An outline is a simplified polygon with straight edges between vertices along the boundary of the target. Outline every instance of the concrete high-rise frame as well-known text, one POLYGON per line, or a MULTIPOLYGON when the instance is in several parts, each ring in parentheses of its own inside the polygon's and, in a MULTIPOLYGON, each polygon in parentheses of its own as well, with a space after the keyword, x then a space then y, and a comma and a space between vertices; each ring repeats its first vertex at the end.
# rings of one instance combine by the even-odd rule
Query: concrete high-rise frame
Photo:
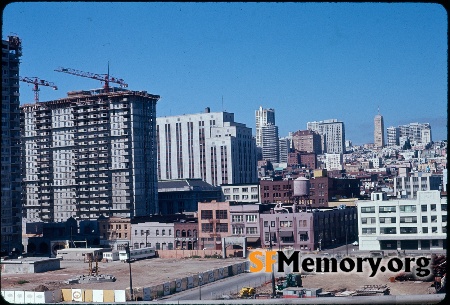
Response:
POLYGON ((9 35, 8 40, 2 40, 2 104, 1 115, 2 119, 1 126, 1 227, 1 250, 8 252, 15 248, 22 251, 21 208, 21 179, 20 144, 19 75, 20 58, 22 53, 21 41, 19 37, 9 35))
POLYGON ((321 135, 322 139, 322 153, 345 153, 345 130, 344 123, 339 121, 336 119, 327 120, 316 122, 307 122, 307 130, 317 131, 321 135))
POLYGON ((132 91, 110 87, 110 92, 105 93, 103 89, 88 91, 69 92, 68 97, 57 100, 21 106, 21 115, 24 180, 23 207, 26 221, 64 221, 72 216, 78 220, 97 219, 100 215, 123 217, 145 216, 159 213, 157 190, 156 159, 156 106, 159 96, 149 94, 144 91, 132 91))

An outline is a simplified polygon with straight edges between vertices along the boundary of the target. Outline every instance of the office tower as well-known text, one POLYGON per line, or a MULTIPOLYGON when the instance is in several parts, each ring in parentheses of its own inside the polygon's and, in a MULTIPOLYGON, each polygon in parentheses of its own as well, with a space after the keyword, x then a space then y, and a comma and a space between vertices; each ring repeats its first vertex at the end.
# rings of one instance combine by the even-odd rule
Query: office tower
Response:
POLYGON ((317 131, 321 135, 322 139, 322 153, 345 153, 345 130, 344 123, 339 121, 336 119, 327 120, 316 122, 307 122, 307 130, 317 131))
POLYGON ((381 148, 385 146, 384 126, 384 122, 383 117, 378 113, 374 118, 374 146, 378 148, 381 148))
POLYGON ((215 186, 224 184, 245 183, 252 183, 257 181, 256 162, 256 148, 251 129, 240 123, 234 122, 234 114, 226 112, 211 112, 207 107, 203 113, 179 115, 179 116, 160 117, 156 119, 158 153, 157 157, 158 163, 158 180, 199 178, 215 186))
POLYGON ((269 161, 273 163, 278 163, 280 155, 279 154, 278 131, 278 127, 272 124, 268 124, 261 127, 262 143, 262 154, 263 160, 269 161))
POLYGON ((390 146, 395 146, 399 145, 400 131, 400 129, 401 128, 392 126, 387 128, 387 145, 390 146))
POLYGON ((137 92, 112 87, 110 92, 100 90, 69 92, 67 97, 52 101, 21 106, 21 117, 24 178, 24 216, 27 221, 64 221, 72 216, 77 220, 96 219, 101 215, 107 216, 128 217, 142 216, 159 213, 157 190, 155 125, 156 121, 156 106, 159 96, 142 91, 137 92))
POLYGON ((313 152, 317 154, 321 154, 322 152, 321 137, 319 133, 315 131, 309 130, 300 130, 293 133, 292 139, 294 148, 298 151, 308 152, 309 153, 313 152))
POLYGON ((287 137, 285 137, 279 139, 279 162, 282 163, 287 163, 288 161, 288 157, 291 147, 291 138, 287 137))
POLYGON ((22 251, 21 194, 21 173, 20 150, 20 127, 19 74, 20 58, 22 54, 21 40, 15 36, 9 36, 7 40, 2 40, 2 105, 1 118, 2 116, 1 137, 1 251, 11 251, 15 248, 22 251))
POLYGON ((263 139, 262 138, 262 127, 269 124, 274 125, 275 125, 275 110, 271 108, 267 109, 263 109, 261 105, 258 111, 257 109, 255 113, 256 121, 256 146, 261 148, 263 139))

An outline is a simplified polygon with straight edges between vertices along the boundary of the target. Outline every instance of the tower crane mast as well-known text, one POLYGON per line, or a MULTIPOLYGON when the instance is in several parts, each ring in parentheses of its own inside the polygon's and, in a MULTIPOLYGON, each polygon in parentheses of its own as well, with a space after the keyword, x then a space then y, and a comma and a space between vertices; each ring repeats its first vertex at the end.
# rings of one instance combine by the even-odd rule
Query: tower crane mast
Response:
POLYGON ((38 103, 39 101, 39 90, 40 92, 39 86, 47 86, 51 87, 55 90, 57 90, 58 89, 56 85, 52 82, 40 79, 37 77, 19 77, 19 80, 24 82, 34 84, 34 88, 33 89, 34 93, 34 97, 35 103, 38 103))
POLYGON ((86 72, 74 69, 61 67, 57 69, 54 70, 54 71, 66 73, 78 76, 90 78, 98 80, 104 82, 104 86, 103 86, 106 92, 109 92, 109 83, 116 83, 120 85, 120 87, 128 87, 128 86, 123 79, 112 77, 109 74, 109 65, 108 67, 108 73, 106 74, 100 74, 88 72, 86 72))

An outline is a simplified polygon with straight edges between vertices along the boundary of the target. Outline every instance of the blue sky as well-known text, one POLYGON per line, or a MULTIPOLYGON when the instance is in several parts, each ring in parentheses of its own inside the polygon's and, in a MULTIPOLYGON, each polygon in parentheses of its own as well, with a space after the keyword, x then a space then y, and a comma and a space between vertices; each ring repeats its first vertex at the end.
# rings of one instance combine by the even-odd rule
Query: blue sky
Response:
MULTIPOLYGON (((93 89, 103 86, 99 81, 53 71, 60 66, 95 73, 106 73, 109 61, 111 75, 125 80, 131 90, 144 90, 161 96, 157 109, 157 116, 175 115, 202 112, 206 106, 215 112, 224 110, 235 113, 235 120, 255 129, 255 110, 261 106, 275 109, 280 136, 286 136, 289 131, 304 130, 308 121, 335 119, 345 122, 346 138, 356 144, 373 143, 373 119, 379 108, 385 122, 385 127, 416 122, 432 124, 433 140, 447 139, 447 49, 447 13, 441 5, 429 3, 196 3, 59 2, 22 3, 8 4, 3 12, 2 38, 16 34, 22 39, 23 51, 20 76, 35 76, 55 83, 59 90, 41 87, 40 100, 45 101, 64 97, 68 91, 93 89)), ((21 103, 33 102, 33 85, 21 82, 21 103)))

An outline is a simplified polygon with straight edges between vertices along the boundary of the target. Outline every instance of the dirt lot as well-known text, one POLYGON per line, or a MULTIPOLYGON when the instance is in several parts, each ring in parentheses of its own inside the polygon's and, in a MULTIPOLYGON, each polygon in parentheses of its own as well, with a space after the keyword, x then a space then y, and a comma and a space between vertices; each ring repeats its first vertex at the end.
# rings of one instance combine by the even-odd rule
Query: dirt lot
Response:
MULTIPOLYGON (((99 273, 112 275, 117 278, 116 282, 89 284, 65 284, 61 282, 76 276, 88 273, 88 263, 60 261, 62 269, 45 273, 29 274, 1 274, 1 290, 12 290, 20 288, 22 290, 33 290, 39 285, 44 285, 50 290, 61 288, 117 289, 123 289, 129 286, 129 265, 121 262, 99 263, 99 273), (28 283, 19 284, 20 281, 28 281, 28 283)), ((146 287, 159 284, 192 274, 218 267, 227 266, 244 260, 240 258, 218 259, 167 259, 155 258, 131 263, 132 271, 133 287, 146 287)), ((419 294, 426 294, 432 291, 431 282, 416 282, 412 281, 396 282, 390 282, 389 278, 399 273, 385 272, 371 278, 367 273, 345 273, 341 272, 335 273, 328 272, 303 275, 303 287, 320 287, 325 291, 335 292, 345 290, 355 290, 365 285, 388 285, 392 295, 419 294)), ((271 293, 271 283, 257 289, 257 293, 271 293)))
MULTIPOLYGON (((99 274, 106 274, 116 276, 116 282, 111 282, 88 284, 63 284, 64 281, 79 275, 88 275, 88 263, 78 262, 61 261, 61 269, 44 273, 26 274, 1 274, 1 284, 2 290, 13 290, 18 288, 30 291, 34 289, 39 285, 44 285, 50 290, 54 290, 58 288, 78 288, 101 289, 124 289, 129 286, 129 264, 117 261, 106 263, 98 263, 99 270, 99 274), (22 281, 28 281, 28 283, 18 284, 22 281)), ((185 259, 170 259, 152 258, 131 263, 133 287, 147 287, 164 283, 165 282, 212 269, 217 267, 221 267, 244 261, 242 258, 214 259, 207 259, 203 258, 195 259, 191 258, 185 259)))

